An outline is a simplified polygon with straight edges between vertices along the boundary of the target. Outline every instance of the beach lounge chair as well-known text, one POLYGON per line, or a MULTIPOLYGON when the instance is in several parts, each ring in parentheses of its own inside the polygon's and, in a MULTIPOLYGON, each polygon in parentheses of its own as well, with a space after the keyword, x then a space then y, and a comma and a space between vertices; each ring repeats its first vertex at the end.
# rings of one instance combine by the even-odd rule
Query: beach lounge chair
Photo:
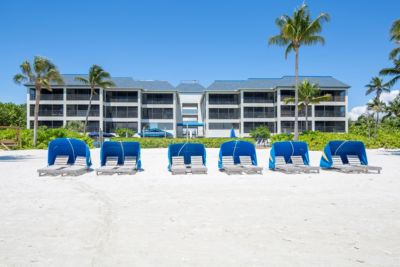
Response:
POLYGON ((239 156, 240 161, 240 165, 243 169, 245 173, 250 174, 262 174, 262 172, 263 168, 252 164, 252 160, 250 156, 239 156))
POLYGON ((191 156, 191 165, 190 167, 192 174, 207 174, 208 169, 207 168, 204 164, 203 166, 203 157, 201 156, 191 156))
POLYGON ((173 175, 178 174, 186 174, 187 172, 187 168, 184 162, 184 157, 182 156, 173 156, 172 158, 172 162, 171 171, 173 175))
POLYGON ((307 165, 305 164, 302 156, 291 156, 291 160, 293 165, 302 169, 302 170, 307 173, 314 172, 320 173, 320 167, 307 165))
POLYGON ((340 156, 332 156, 332 168, 340 171, 348 173, 351 172, 356 172, 360 173, 361 172, 365 172, 365 169, 359 166, 356 166, 348 164, 344 164, 340 156))
POLYGON ((96 175, 103 174, 113 174, 118 173, 118 157, 116 156, 107 156, 106 159, 105 165, 100 167, 101 168, 96 169, 96 175))
POLYGON ((137 171, 137 161, 135 156, 125 156, 124 163, 122 166, 118 166, 118 174, 135 174, 137 171))
POLYGON ((380 172, 382 169, 382 168, 377 166, 363 165, 362 164, 358 155, 347 155, 347 160, 348 158, 349 165, 356 166, 363 168, 365 171, 366 172, 373 171, 377 171, 378 174, 380 174, 380 172))
POLYGON ((298 173, 302 171, 302 168, 299 167, 292 164, 287 163, 284 157, 282 156, 275 156, 275 170, 281 171, 287 173, 298 173))
POLYGON ((241 166, 237 165, 234 164, 234 161, 233 156, 222 156, 222 170, 226 172, 228 175, 233 174, 242 174, 243 170, 243 169, 241 166))
POLYGON ((86 157, 81 156, 77 156, 75 160, 74 164, 60 170, 60 171, 62 174, 63 175, 73 175, 75 176, 83 174, 89 170, 89 168, 87 165, 86 161, 86 157))
POLYGON ((39 175, 39 176, 46 175, 60 175, 61 173, 60 171, 65 168, 69 166, 68 163, 69 156, 67 155, 57 155, 55 159, 54 164, 37 170, 39 175))

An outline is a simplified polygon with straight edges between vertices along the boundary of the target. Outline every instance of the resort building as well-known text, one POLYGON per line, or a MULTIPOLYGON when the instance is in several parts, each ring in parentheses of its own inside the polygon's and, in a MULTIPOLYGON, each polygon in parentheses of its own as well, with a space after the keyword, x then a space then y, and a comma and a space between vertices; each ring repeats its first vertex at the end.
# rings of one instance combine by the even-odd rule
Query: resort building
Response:
MULTIPOLYGON (((238 136, 248 136, 251 131, 261 125, 267 126, 272 133, 291 133, 294 129, 294 103, 285 104, 284 99, 294 96, 295 76, 285 76, 281 78, 252 78, 245 80, 217 80, 206 88, 196 81, 184 81, 175 87, 166 81, 149 80, 147 81, 135 80, 129 77, 113 77, 115 87, 106 89, 96 89, 96 93, 93 97, 91 110, 88 122, 88 131, 100 131, 113 132, 118 128, 129 128, 137 132, 152 128, 157 128, 171 133, 175 136, 184 136, 188 134, 201 137, 228 137, 232 127, 238 136)), ((64 85, 60 86, 54 84, 52 92, 42 90, 39 112, 39 126, 44 125, 50 128, 66 126, 69 121, 84 121, 90 97, 90 88, 74 79, 77 75, 63 75, 64 85)), ((310 106, 308 112, 308 121, 309 129, 327 132, 346 132, 348 128, 347 115, 348 100, 347 98, 349 86, 330 76, 301 76, 300 81, 306 79, 313 83, 317 83, 324 94, 329 93, 332 97, 331 101, 310 106)), ((32 129, 34 117, 35 91, 32 84, 27 84, 27 127, 32 129)), ((305 130, 305 110, 301 109, 299 113, 299 131, 305 130)))

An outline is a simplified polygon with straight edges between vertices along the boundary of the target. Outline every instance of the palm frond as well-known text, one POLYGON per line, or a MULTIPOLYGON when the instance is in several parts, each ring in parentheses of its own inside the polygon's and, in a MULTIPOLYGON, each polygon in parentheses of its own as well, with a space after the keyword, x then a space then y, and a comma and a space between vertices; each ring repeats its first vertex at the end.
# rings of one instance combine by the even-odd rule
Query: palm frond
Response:
POLYGON ((29 79, 25 76, 21 74, 16 74, 13 78, 14 82, 18 84, 20 84, 28 80, 29 79))
POLYGON ((275 35, 277 36, 273 36, 269 38, 268 43, 270 45, 274 45, 283 46, 287 45, 289 41, 286 39, 281 35, 275 35))
POLYGON ((293 43, 290 43, 287 47, 285 51, 285 59, 287 59, 289 53, 295 50, 293 43))
POLYGON ((394 60, 392 59, 396 59, 399 54, 400 56, 400 47, 396 47, 398 48, 395 48, 391 51, 389 55, 389 59, 394 60))
POLYGON ((79 76, 75 77, 74 76, 74 80, 81 82, 84 84, 89 84, 89 80, 83 77, 79 76))

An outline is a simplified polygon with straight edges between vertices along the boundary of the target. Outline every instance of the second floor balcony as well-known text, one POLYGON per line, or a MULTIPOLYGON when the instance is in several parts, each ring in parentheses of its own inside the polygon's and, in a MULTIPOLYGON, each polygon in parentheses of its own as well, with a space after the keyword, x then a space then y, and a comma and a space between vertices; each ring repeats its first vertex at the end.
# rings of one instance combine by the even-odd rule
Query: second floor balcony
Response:
MULTIPOLYGON (((67 116, 72 117, 84 117, 87 115, 88 105, 67 105, 67 116)), ((89 115, 91 117, 96 117, 100 116, 99 107, 99 105, 92 105, 90 110, 89 115)))
POLYGON ((235 108, 211 108, 209 109, 209 113, 208 115, 209 119, 219 119, 217 120, 226 119, 239 119, 240 117, 240 110, 235 108))

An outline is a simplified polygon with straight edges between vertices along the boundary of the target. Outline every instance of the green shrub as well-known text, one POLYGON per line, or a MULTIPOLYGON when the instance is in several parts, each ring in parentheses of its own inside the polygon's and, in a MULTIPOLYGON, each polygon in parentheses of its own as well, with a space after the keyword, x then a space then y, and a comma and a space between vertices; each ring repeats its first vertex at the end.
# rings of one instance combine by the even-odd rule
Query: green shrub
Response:
POLYGON ((135 133, 132 129, 126 128, 118 128, 117 130, 116 128, 116 133, 117 133, 119 137, 132 137, 135 133))
MULTIPOLYGON (((122 138, 112 138, 113 141, 136 141, 141 144, 141 148, 167 148, 169 144, 182 143, 188 142, 186 138, 122 138)), ((189 142, 194 143, 200 143, 204 144, 208 148, 219 148, 221 144, 227 141, 234 140, 241 140, 248 141, 254 144, 254 140, 251 138, 239 138, 235 139, 225 138, 196 138, 194 139, 189 139, 189 142)))
MULTIPOLYGON (((47 129, 40 127, 38 130, 38 142, 36 148, 39 149, 47 149, 49 142, 57 138, 72 138, 79 139, 83 141, 91 147, 93 147, 93 140, 85 135, 63 128, 47 129)), ((34 148, 33 145, 33 130, 25 129, 20 131, 21 139, 21 149, 30 149, 34 148)), ((15 139, 16 134, 16 130, 10 129, 6 129, 4 130, 0 130, 0 140, 7 139, 15 139)))
POLYGON ((250 132, 250 136, 253 138, 258 139, 258 138, 263 139, 269 139, 271 135, 269 128, 265 126, 260 126, 250 132))
POLYGON ((72 131, 79 132, 83 132, 84 130, 84 122, 80 121, 68 121, 65 128, 72 131))

